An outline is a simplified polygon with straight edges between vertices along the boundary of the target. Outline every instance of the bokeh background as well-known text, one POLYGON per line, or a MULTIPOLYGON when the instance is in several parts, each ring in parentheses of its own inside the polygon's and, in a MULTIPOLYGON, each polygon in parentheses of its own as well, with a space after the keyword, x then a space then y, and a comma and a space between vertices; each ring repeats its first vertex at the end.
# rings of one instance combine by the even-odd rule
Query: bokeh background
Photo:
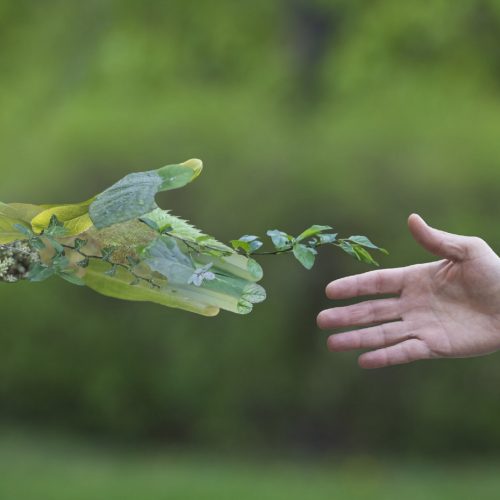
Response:
MULTIPOLYGON (((434 225, 457 233, 479 235, 500 249, 499 210, 500 154, 500 0, 431 0, 423 2, 336 0, 171 1, 93 0, 0 0, 0 199, 5 202, 68 202, 85 200, 128 173, 198 157, 204 160, 205 172, 192 186, 160 196, 160 203, 223 241, 277 227, 295 234, 312 223, 333 225, 341 234, 366 234, 392 253, 380 260, 384 267, 407 265, 432 259, 413 242, 406 228, 406 217, 415 210, 434 225)), ((354 354, 328 354, 325 334, 316 330, 315 315, 328 304, 322 291, 329 280, 368 269, 335 250, 322 252, 314 271, 307 272, 290 257, 262 259, 269 299, 246 318, 224 313, 212 320, 155 305, 120 302, 59 281, 0 286, 0 496, 6 499, 282 499, 498 498, 500 489, 500 357, 422 363, 376 371, 360 371, 354 354)))

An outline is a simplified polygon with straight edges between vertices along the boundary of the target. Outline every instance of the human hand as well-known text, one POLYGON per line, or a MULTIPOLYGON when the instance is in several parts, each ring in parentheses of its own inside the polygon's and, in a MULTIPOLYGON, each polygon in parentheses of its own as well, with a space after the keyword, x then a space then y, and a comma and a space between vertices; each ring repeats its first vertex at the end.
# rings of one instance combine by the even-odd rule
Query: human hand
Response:
POLYGON ((480 238, 455 235, 429 227, 418 215, 412 214, 408 220, 409 228, 416 241, 429 251, 445 260, 399 268, 374 271, 333 281, 326 287, 326 296, 331 299, 346 299, 355 297, 385 294, 395 295, 395 297, 370 300, 353 305, 328 309, 319 313, 317 321, 319 327, 326 330, 349 327, 365 326, 369 327, 331 335, 327 342, 330 351, 345 351, 357 349, 374 349, 359 356, 359 365, 364 368, 377 368, 424 359, 447 357, 464 357, 484 355, 500 349, 500 257, 480 238))

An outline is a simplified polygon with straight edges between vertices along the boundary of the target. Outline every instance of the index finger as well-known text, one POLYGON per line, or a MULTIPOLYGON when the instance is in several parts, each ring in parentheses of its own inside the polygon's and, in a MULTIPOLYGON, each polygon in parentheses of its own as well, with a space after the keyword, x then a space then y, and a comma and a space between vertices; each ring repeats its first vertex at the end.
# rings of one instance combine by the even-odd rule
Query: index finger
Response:
POLYGON ((388 269, 372 271, 357 275, 341 278, 330 283, 326 288, 326 294, 329 299, 344 299, 367 295, 388 294, 398 294, 402 291, 405 273, 403 268, 396 268, 394 269, 388 269))

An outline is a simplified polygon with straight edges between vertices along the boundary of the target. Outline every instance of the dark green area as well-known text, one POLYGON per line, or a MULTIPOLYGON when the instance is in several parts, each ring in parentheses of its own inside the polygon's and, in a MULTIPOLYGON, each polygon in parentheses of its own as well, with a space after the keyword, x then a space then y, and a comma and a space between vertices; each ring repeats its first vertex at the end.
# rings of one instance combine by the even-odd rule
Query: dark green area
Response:
MULTIPOLYGON (((500 2, 491 0, 404 2, 398 0, 362 1, 151 1, 0 1, 0 197, 1 201, 65 202, 84 201, 132 171, 148 170, 199 156, 206 168, 195 184, 159 195, 158 202, 224 242, 275 227, 295 235, 313 223, 330 225, 341 234, 365 234, 392 253, 376 257, 384 268, 431 260, 411 239, 406 229, 406 216, 417 210, 433 224, 457 233, 481 235, 499 250, 500 109, 500 2)), ((500 356, 481 359, 426 362, 374 372, 360 371, 352 354, 332 355, 325 351, 325 334, 317 332, 314 315, 328 304, 322 290, 331 279, 368 270, 335 248, 322 250, 312 271, 308 272, 291 257, 261 257, 269 299, 246 318, 224 313, 212 320, 153 305, 123 303, 59 281, 0 286, 0 412, 3 418, 65 428, 130 441, 206 445, 236 449, 256 447, 321 451, 406 450, 427 454, 485 452, 500 447, 500 356)))

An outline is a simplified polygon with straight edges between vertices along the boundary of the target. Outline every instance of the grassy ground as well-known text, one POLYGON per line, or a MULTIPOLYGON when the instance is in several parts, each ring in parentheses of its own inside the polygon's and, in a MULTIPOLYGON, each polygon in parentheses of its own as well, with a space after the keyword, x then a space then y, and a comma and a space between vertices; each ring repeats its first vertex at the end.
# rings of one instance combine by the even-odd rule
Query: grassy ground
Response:
POLYGON ((320 464, 269 460, 217 458, 193 453, 126 451, 85 445, 81 443, 17 435, 0 432, 0 499, 5 500, 137 500, 141 499, 189 500, 276 500, 369 499, 398 500, 402 499, 443 500, 498 499, 500 495, 500 476, 497 463, 450 465, 422 464, 391 461, 379 461, 373 458, 360 458, 338 459, 320 464))

